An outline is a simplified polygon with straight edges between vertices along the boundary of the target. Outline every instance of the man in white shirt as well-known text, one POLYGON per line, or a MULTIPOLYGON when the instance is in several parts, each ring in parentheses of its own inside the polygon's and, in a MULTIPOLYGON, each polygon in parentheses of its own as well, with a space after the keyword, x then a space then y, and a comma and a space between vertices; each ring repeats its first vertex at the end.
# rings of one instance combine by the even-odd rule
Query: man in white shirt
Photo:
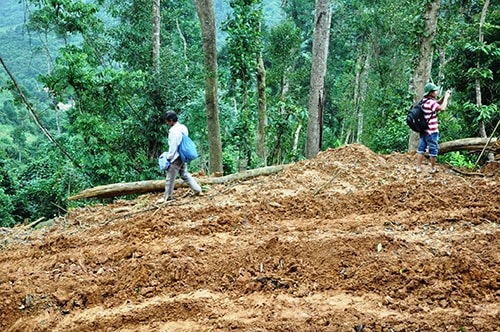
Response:
POLYGON ((169 165, 167 171, 164 197, 157 203, 162 203, 167 200, 172 200, 176 176, 179 174, 182 180, 186 182, 194 193, 194 195, 201 195, 202 190, 198 183, 192 178, 187 169, 187 164, 182 162, 178 150, 180 144, 182 139, 182 134, 188 135, 188 130, 186 126, 178 122, 177 114, 173 111, 168 111, 165 116, 166 122, 170 127, 168 138, 169 149, 167 153, 167 161, 169 165))

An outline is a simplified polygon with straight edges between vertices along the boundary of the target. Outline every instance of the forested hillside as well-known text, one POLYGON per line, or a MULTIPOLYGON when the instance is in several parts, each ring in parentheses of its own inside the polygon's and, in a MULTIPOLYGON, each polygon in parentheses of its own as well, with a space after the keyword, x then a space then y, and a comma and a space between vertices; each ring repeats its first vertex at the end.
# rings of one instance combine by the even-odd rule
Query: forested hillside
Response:
POLYGON ((0 9, 2 13, 0 20, 0 31, 4 32, 10 28, 14 28, 19 25, 21 25, 24 21, 24 8, 19 1, 13 0, 5 0, 0 3, 0 9))
MULTIPOLYGON (((452 92, 451 104, 439 117, 441 142, 468 137, 499 135, 494 131, 500 118, 500 3, 481 0, 445 1, 330 1, 324 13, 329 19, 326 59, 326 74, 319 94, 320 103, 311 103, 311 68, 317 65, 314 36, 316 7, 320 1, 305 0, 271 1, 215 1, 211 8, 200 8, 198 1, 104 0, 89 1, 55 0, 51 2, 4 0, 0 3, 0 54, 4 65, 0 72, 0 226, 6 226, 66 214, 69 209, 88 202, 68 202, 67 197, 83 189, 105 184, 163 178, 157 167, 157 158, 167 147, 167 128, 162 117, 167 110, 175 110, 198 146, 201 157, 188 166, 194 172, 230 174, 263 166, 285 164, 306 159, 307 142, 317 142, 319 151, 358 142, 378 153, 403 152, 408 150, 412 138, 404 120, 409 107, 421 97, 424 84, 429 80, 452 92), (198 15, 215 12, 217 56, 215 70, 207 68, 207 32, 198 15), (206 101, 208 91, 216 91, 216 103, 206 101), (217 116, 216 126, 212 123, 214 110, 217 116), (312 106, 319 108, 312 114, 312 106)), ((471 167, 480 156, 477 152, 462 151, 439 156, 438 162, 471 167)), ((481 156, 480 164, 486 163, 490 155, 481 156)))

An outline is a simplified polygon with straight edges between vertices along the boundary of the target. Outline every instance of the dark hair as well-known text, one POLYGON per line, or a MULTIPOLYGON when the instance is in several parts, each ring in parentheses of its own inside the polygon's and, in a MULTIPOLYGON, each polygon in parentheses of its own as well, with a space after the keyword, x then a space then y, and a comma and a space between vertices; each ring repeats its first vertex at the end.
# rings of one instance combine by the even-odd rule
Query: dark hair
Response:
POLYGON ((177 122, 178 120, 177 114, 175 112, 170 110, 171 111, 167 111, 165 115, 165 119, 166 121, 170 121, 177 122))

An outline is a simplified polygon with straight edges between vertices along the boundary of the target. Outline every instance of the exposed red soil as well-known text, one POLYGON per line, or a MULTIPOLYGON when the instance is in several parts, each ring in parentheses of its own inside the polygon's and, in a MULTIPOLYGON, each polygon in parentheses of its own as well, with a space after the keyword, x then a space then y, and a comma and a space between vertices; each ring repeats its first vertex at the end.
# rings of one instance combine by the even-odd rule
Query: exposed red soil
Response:
POLYGON ((320 153, 316 158, 291 165, 281 173, 249 180, 206 187, 203 197, 189 197, 185 188, 175 189, 176 200, 160 206, 154 204, 161 194, 144 195, 134 200, 117 200, 111 204, 75 209, 36 231, 21 227, 0 230, 0 331, 348 331, 379 332, 454 331, 500 331, 500 189, 498 172, 493 176, 463 176, 442 165, 439 173, 430 175, 426 164, 422 173, 414 173, 414 156, 407 154, 378 155, 361 145, 349 145, 320 153))

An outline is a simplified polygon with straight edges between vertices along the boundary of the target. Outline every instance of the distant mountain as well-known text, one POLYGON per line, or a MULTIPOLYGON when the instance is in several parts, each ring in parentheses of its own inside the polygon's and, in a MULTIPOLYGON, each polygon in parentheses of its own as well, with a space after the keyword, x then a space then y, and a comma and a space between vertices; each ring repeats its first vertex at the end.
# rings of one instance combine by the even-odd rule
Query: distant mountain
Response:
POLYGON ((19 25, 23 24, 24 20, 24 5, 17 0, 2 0, 0 3, 0 33, 10 28, 14 28, 19 25))
MULTIPOLYGON (((4 60, 9 69, 14 75, 16 79, 29 89, 34 88, 36 77, 40 74, 47 73, 47 60, 43 46, 37 33, 29 33, 24 26, 25 14, 24 9, 24 5, 16 0, 1 0, 0 5, 0 11, 2 14, 0 17, 0 54, 4 60)), ((4 77, 4 70, 0 67, 1 77, 4 77)))

